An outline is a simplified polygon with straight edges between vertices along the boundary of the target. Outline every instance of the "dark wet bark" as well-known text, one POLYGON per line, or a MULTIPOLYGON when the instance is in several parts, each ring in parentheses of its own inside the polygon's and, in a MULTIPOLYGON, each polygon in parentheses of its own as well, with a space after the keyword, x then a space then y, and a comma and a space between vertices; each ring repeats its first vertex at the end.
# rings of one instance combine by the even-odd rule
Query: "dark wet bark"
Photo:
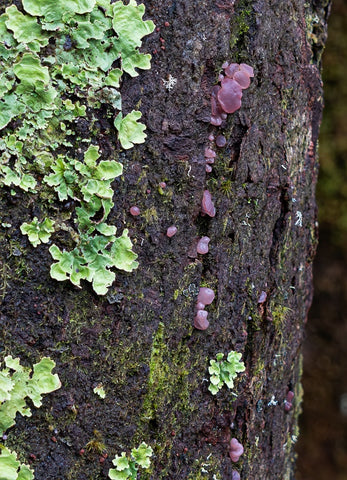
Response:
MULTIPOLYGON (((172 1, 146 0, 147 16, 155 21, 158 30, 145 42, 146 49, 153 52, 152 69, 123 85, 126 108, 131 109, 140 102, 148 133, 146 145, 119 155, 125 167, 124 180, 115 184, 114 224, 129 228, 140 263, 138 270, 130 274, 119 273, 110 294, 116 295, 116 304, 95 295, 86 284, 81 292, 67 283, 60 284, 49 278, 50 257, 44 245, 34 250, 18 232, 20 224, 40 209, 40 199, 33 201, 20 194, 13 198, 5 189, 1 194, 2 217, 14 227, 2 235, 0 259, 2 274, 1 292, 2 351, 31 362, 46 354, 55 360, 64 387, 45 398, 44 406, 29 419, 20 418, 9 434, 8 445, 23 453, 23 459, 36 454, 33 464, 37 480, 60 479, 77 480, 106 478, 113 456, 145 441, 154 448, 155 456, 151 473, 140 478, 163 479, 230 479, 233 469, 239 471, 242 479, 293 479, 297 422, 301 399, 301 346, 307 313, 312 298, 311 267, 316 245, 316 209, 314 195, 317 173, 316 146, 322 107, 320 57, 325 40, 328 1, 283 0, 255 1, 172 1), (219 128, 210 126, 210 93, 225 60, 253 65, 256 76, 244 94, 241 108, 219 128), (224 387, 215 397, 207 390, 208 362, 217 352, 241 351, 247 370, 235 384, 234 395, 224 387), (196 288, 208 285, 217 295, 209 310, 210 327, 204 332, 193 329, 196 288), (219 151, 211 174, 205 173, 204 152, 210 134, 223 133, 227 138, 227 146, 219 151), (203 190, 211 191, 217 211, 215 218, 199 215, 203 190), (227 445, 234 436, 244 445, 245 453, 237 464, 231 464, 227 445), (95 444, 81 456, 79 450, 101 437, 110 458, 101 464, 95 444), (203 256, 194 254, 197 238, 206 235, 211 238, 209 254, 203 256), (102 381, 108 396, 102 401, 93 392, 93 386, 102 381), (289 390, 295 393, 293 408, 287 413, 283 404, 289 390), (128 213, 130 205, 138 205, 142 215, 132 218, 128 213), (170 92, 163 83, 170 75, 178 80, 170 92), (165 230, 174 224, 179 230, 170 240, 165 230), (266 300, 259 305, 260 292, 266 292, 266 300), (161 193, 158 188, 164 180, 168 186, 161 193)), ((114 138, 99 137, 105 151, 114 145, 114 138)))

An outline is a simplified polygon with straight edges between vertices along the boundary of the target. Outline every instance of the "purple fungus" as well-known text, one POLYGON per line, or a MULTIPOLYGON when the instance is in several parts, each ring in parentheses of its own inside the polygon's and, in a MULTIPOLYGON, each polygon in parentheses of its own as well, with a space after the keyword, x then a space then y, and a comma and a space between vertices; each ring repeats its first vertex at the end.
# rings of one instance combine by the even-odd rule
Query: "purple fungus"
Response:
POLYGON ((293 402, 294 396, 295 396, 293 391, 288 391, 286 399, 284 402, 284 408, 286 412, 288 412, 292 409, 293 405, 292 400, 293 402))
POLYGON ((244 451, 244 449, 242 445, 236 438, 232 438, 230 442, 229 453, 230 457, 233 462, 237 462, 244 451))
POLYGON ((267 296, 266 292, 262 291, 260 294, 259 298, 258 299, 258 304, 262 304, 266 301, 267 297, 267 296))
POLYGON ((207 173, 211 173, 212 171, 212 167, 208 164, 206 164, 205 169, 207 173))
POLYGON ((165 189, 167 185, 166 184, 165 182, 160 182, 159 185, 162 189, 165 189))
POLYGON ((219 116, 211 116, 210 123, 215 126, 219 126, 221 125, 223 121, 221 117, 219 116))
POLYGON ((229 113, 233 113, 241 107, 242 89, 240 85, 233 79, 227 77, 221 82, 222 88, 218 92, 217 97, 220 104, 224 112, 229 113))
POLYGON ((205 304, 201 302, 197 302, 196 307, 196 311, 200 310, 204 310, 205 306, 205 304))
POLYGON ((197 248, 197 253, 201 254, 205 254, 208 253, 209 250, 208 245, 210 241, 210 238, 206 236, 204 236, 198 241, 197 248))
POLYGON ((228 67, 229 63, 226 61, 222 64, 222 68, 225 69, 228 67))
POLYGON ((235 63, 232 63, 225 68, 224 69, 226 77, 233 78, 235 73, 236 72, 240 69, 239 64, 235 63))
POLYGON ((206 305, 208 305, 212 303, 215 297, 214 291, 210 288, 206 287, 202 287, 199 289, 199 293, 197 298, 197 302, 206 305))
POLYGON ((132 206, 129 211, 132 216, 136 216, 140 215, 140 211, 139 207, 135 206, 132 206))
POLYGON ((213 134, 210 134, 208 138, 211 142, 213 142, 215 138, 213 134))
POLYGON ((241 478, 239 473, 235 470, 232 470, 232 473, 231 480, 240 480, 240 478, 241 478))
POLYGON ((240 69, 244 71, 250 77, 254 77, 254 71, 252 67, 244 63, 241 63, 240 65, 240 69))
POLYGON ((292 402, 293 398, 294 400, 294 396, 295 396, 293 391, 288 391, 286 399, 288 402, 292 402))
POLYGON ((220 86, 216 85, 212 88, 211 93, 211 120, 210 122, 212 125, 219 126, 221 125, 223 120, 221 117, 221 113, 223 113, 223 111, 217 97, 218 93, 221 88, 220 86))
POLYGON ((233 79, 240 85, 242 89, 245 89, 249 87, 250 83, 250 78, 247 74, 247 73, 241 70, 235 72, 233 79))
POLYGON ((223 148, 226 144, 226 138, 222 135, 218 135, 216 138, 216 144, 219 148, 223 148))
POLYGON ((202 204, 201 207, 201 211, 203 214, 207 214, 208 216, 213 217, 215 216, 216 212, 213 201, 212 200, 211 193, 207 190, 205 190, 203 194, 202 204))
POLYGON ((204 153, 205 158, 215 158, 216 156, 216 152, 210 148, 208 147, 206 147, 204 153))
POLYGON ((173 226, 168 227, 166 234, 169 238, 173 237, 177 232, 177 227, 173 225, 173 226))
POLYGON ((197 329, 201 330, 205 330, 207 329, 209 325, 209 321, 207 320, 208 312, 207 312, 204 310, 198 310, 194 318, 194 327, 197 329))

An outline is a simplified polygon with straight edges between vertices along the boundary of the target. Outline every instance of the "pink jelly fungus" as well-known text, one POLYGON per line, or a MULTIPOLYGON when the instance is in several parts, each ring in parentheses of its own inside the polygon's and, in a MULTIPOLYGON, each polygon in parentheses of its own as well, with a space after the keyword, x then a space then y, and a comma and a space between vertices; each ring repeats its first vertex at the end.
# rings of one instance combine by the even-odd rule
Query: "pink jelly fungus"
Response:
POLYGON ((244 63, 241 63, 240 65, 240 69, 247 73, 249 77, 254 77, 254 71, 252 67, 244 63))
POLYGON ((217 97, 220 104, 224 112, 229 113, 233 113, 240 108, 241 104, 242 93, 242 89, 240 85, 233 79, 227 77, 221 82, 222 88, 218 92, 217 97))
POLYGON ((229 78, 233 78, 235 72, 239 70, 239 65, 236 63, 231 63, 231 64, 224 68, 225 75, 229 77, 229 78))
POLYGON ((221 125, 223 121, 221 117, 217 116, 211 116, 210 123, 215 126, 219 126, 221 125))
POLYGON ((222 135, 218 135, 216 138, 216 144, 219 148, 223 148, 226 144, 226 138, 222 135))
POLYGON ((205 306, 205 304, 201 302, 197 302, 196 307, 197 312, 199 310, 204 310, 205 306))
POLYGON ((231 480, 240 480, 240 478, 241 478, 239 473, 235 470, 232 470, 232 473, 231 480))
POLYGON ((262 291, 258 299, 258 304, 261 304, 265 302, 267 298, 267 296, 266 292, 262 291))
POLYGON ((236 72, 235 73, 233 79, 240 85, 242 89, 245 89, 249 87, 250 83, 250 78, 246 73, 241 70, 236 72))
POLYGON ((205 158, 215 158, 216 156, 216 152, 210 148, 208 147, 206 147, 204 153, 205 158))
POLYGON ((220 126, 226 118, 226 113, 233 113, 238 110, 241 106, 242 90, 248 88, 250 84, 250 78, 254 76, 253 68, 248 65, 243 63, 241 64, 224 62, 222 67, 226 76, 224 78, 220 73, 218 80, 221 84, 221 88, 219 85, 214 86, 211 91, 211 116, 210 123, 215 126, 220 126))
POLYGON ((133 216, 138 216, 140 213, 140 209, 136 206, 132 206, 130 209, 130 214, 133 216))
POLYGON ((236 438, 232 438, 230 442, 229 453, 230 457, 233 462, 237 462, 244 451, 244 449, 242 445, 236 438))
POLYGON ((212 167, 208 164, 206 164, 205 169, 207 173, 211 173, 212 171, 212 167))
POLYGON ((201 254, 205 254, 208 253, 209 250, 208 245, 210 241, 210 238, 206 236, 202 237, 201 238, 198 242, 197 247, 197 253, 201 254))
POLYGON ((293 391, 288 391, 286 399, 289 403, 290 402, 294 399, 294 395, 295 396, 293 391))
POLYGON ((168 227, 166 234, 169 238, 173 237, 177 232, 177 227, 175 226, 172 226, 168 227))
POLYGON ((208 319, 207 321, 208 312, 207 312, 204 310, 198 310, 194 318, 194 327, 197 329, 201 330, 205 330, 208 328, 209 324, 208 319))
POLYGON ((197 302, 206 305, 208 305, 212 303, 215 297, 214 291, 210 288, 206 287, 201 287, 199 290, 198 296, 197 298, 197 302))
POLYGON ((210 217, 214 217, 216 213, 216 212, 213 201, 212 200, 211 194, 208 190, 204 190, 201 208, 201 212, 210 216, 210 217))

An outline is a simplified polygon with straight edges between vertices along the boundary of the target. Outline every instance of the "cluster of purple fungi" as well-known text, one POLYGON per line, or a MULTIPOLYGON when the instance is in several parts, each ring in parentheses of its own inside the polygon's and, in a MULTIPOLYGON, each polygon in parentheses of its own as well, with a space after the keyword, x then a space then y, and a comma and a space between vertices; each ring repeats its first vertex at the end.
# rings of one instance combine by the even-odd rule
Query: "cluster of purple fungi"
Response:
MULTIPOLYGON (((211 94, 211 118, 210 123, 215 126, 220 126, 227 117, 227 113, 233 113, 238 110, 241 106, 242 91, 250 86, 250 80, 254 75, 253 68, 247 64, 241 63, 241 64, 225 62, 222 66, 224 73, 219 75, 219 79, 220 85, 213 86, 211 94)), ((202 287, 199 292, 196 306, 196 310, 194 320, 194 327, 200 330, 208 329, 209 323, 207 319, 208 313, 205 309, 205 306, 211 304, 214 298, 214 292, 210 288, 202 287)), ((206 172, 210 173, 216 157, 216 152, 213 148, 213 141, 218 148, 224 148, 227 142, 225 137, 219 133, 216 137, 212 133, 209 137, 210 144, 205 148, 204 155, 206 172)), ((201 214, 214 218, 216 211, 211 193, 207 190, 204 190, 201 206, 201 214)), ((208 252, 209 237, 205 236, 199 240, 197 247, 197 253, 204 254, 208 252)))

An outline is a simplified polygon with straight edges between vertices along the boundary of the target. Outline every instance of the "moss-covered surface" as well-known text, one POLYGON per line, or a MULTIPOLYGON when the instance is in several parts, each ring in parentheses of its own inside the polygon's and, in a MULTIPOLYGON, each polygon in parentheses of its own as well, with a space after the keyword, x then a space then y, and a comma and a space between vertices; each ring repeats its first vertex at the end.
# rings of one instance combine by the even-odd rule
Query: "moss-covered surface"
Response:
MULTIPOLYGON (((119 228, 127 227, 140 261, 139 269, 131 273, 119 273, 107 296, 96 296, 87 284, 80 290, 67 284, 54 282, 49 276, 50 257, 42 244, 34 250, 18 230, 28 214, 44 211, 47 199, 30 198, 19 191, 14 197, 6 187, 0 193, 2 222, 12 225, 1 230, 1 270, 5 273, 0 285, 2 350, 30 363, 47 354, 55 360, 63 388, 48 397, 30 420, 19 418, 16 427, 9 432, 7 443, 33 464, 37 480, 60 479, 86 480, 106 478, 112 457, 145 441, 156 453, 146 479, 231 478, 233 468, 239 471, 243 480, 292 478, 293 446, 299 408, 297 400, 292 411, 285 412, 283 402, 289 389, 298 392, 300 377, 300 348, 306 316, 311 299, 311 264, 315 248, 314 224, 315 218, 316 145, 321 107, 319 70, 306 37, 306 12, 303 1, 277 1, 271 7, 263 0, 232 2, 162 2, 147 0, 146 13, 157 24, 157 30, 146 42, 146 50, 153 53, 152 70, 122 84, 123 110, 128 111, 140 104, 149 137, 144 147, 126 153, 118 151, 125 173, 115 183, 114 207, 108 220, 119 228), (242 108, 218 129, 210 126, 210 91, 225 60, 243 62, 253 66, 256 72, 250 88, 244 94, 242 108), (243 353, 247 371, 235 383, 237 397, 224 387, 215 397, 208 392, 208 359, 233 350, 243 353), (217 297, 208 308, 210 327, 204 332, 192 328, 198 286, 213 287, 217 297), (219 152, 211 174, 206 174, 203 154, 210 133, 224 133, 228 140, 225 148, 219 152), (202 192, 208 186, 218 210, 215 219, 199 215, 202 192), (246 451, 237 464, 231 464, 227 444, 233 436, 243 443, 246 451), (196 255, 196 239, 204 234, 211 238, 209 254, 202 256, 196 255), (102 401, 92 390, 101 382, 107 397, 102 401), (170 75, 178 80, 171 92, 163 85, 170 75), (128 213, 131 205, 138 205, 142 214, 134 218, 128 213), (177 226, 178 233, 170 239, 165 233, 169 225, 177 226), (262 290, 268 294, 265 303, 257 303, 262 290), (301 211, 302 223, 295 224, 301 211), (158 188, 164 180, 167 188, 158 188)), ((99 141, 106 158, 113 153, 116 142, 102 110, 93 128, 100 128, 99 141)))

